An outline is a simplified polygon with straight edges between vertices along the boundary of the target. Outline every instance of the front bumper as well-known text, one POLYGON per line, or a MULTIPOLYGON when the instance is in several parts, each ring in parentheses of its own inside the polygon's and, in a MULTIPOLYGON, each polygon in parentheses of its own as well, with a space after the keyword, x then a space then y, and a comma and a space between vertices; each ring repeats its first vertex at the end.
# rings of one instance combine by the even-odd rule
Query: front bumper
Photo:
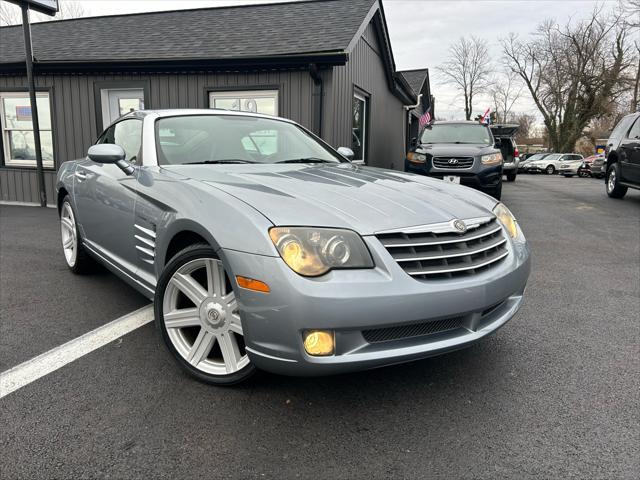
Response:
POLYGON ((578 168, 580 167, 560 167, 559 171, 558 169, 559 174, 564 175, 577 175, 578 173, 578 168))
POLYGON ((406 274, 375 237, 364 237, 377 268, 366 270, 337 270, 317 278, 304 278, 293 272, 280 258, 253 255, 230 250, 221 250, 223 259, 234 275, 243 275, 265 281, 271 286, 271 293, 265 294, 236 288, 242 318, 245 343, 250 359, 258 368, 286 375, 325 375, 374 368, 424 358, 466 346, 491 333, 508 321, 519 310, 530 269, 529 251, 526 242, 509 242, 510 255, 493 269, 469 277, 447 280, 419 281, 406 274), (363 331, 411 325, 454 318, 460 323, 460 328, 432 335, 375 342, 366 341, 363 331), (335 331, 336 353, 326 357, 310 357, 303 348, 302 332, 311 329, 325 329, 335 331))
POLYGON ((489 192, 493 190, 499 185, 502 180, 503 170, 503 165, 486 166, 482 164, 478 158, 476 158, 472 167, 467 169, 447 169, 437 168, 432 165, 432 160, 428 159, 425 163, 419 164, 414 164, 405 159, 405 171, 411 173, 423 175, 435 178, 442 179, 446 176, 456 176, 460 178, 460 184, 480 190, 489 192))

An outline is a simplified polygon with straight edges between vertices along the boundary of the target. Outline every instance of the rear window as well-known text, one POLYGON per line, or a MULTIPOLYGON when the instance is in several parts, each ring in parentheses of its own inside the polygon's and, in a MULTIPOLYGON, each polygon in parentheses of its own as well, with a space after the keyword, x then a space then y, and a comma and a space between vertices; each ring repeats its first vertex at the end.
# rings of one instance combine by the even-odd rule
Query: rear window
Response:
POLYGON ((421 136, 421 144, 478 144, 489 145, 493 143, 491 134, 487 126, 478 124, 434 124, 429 128, 425 128, 421 136))

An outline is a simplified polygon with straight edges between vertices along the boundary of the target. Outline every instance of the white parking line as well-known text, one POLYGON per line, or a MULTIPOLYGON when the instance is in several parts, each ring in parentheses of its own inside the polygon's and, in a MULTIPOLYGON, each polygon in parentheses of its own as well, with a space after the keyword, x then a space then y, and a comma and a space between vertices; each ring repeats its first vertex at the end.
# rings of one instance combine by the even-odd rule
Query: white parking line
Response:
POLYGON ((99 348, 154 320, 153 306, 147 306, 128 314, 53 349, 12 368, 0 374, 0 398, 5 396, 99 348))

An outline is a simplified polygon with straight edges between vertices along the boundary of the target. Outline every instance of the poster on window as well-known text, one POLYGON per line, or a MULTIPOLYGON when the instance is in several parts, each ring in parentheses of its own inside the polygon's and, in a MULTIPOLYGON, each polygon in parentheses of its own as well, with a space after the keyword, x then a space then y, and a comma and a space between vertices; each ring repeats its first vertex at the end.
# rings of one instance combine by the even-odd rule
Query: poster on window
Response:
POLYGON ((32 119, 31 106, 16 106, 15 108, 16 116, 16 120, 19 121, 31 121, 32 119))

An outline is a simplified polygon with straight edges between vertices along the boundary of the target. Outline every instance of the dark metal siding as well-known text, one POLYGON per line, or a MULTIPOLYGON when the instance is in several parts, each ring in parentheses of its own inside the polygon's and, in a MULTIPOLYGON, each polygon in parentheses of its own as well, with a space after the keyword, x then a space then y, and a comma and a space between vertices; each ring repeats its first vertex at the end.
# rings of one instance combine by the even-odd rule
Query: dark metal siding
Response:
MULTIPOLYGON (((207 108, 208 89, 231 88, 242 90, 268 86, 277 86, 279 90, 279 114, 310 128, 312 123, 312 81, 307 71, 280 71, 165 74, 61 75, 44 75, 36 77, 36 88, 49 88, 52 101, 54 157, 56 168, 64 161, 82 157, 98 136, 94 82, 145 81, 149 83, 149 98, 145 98, 145 107, 150 108, 207 108)), ((39 202, 38 190, 35 169, 0 166, 0 201, 39 202)), ((25 76, 0 76, 0 92, 5 89, 26 88, 27 82, 25 76)), ((53 194, 55 179, 55 170, 45 170, 48 202, 54 204, 53 194)))
POLYGON ((351 146, 352 110, 352 101, 355 86, 369 95, 369 112, 367 164, 371 166, 403 170, 405 150, 404 123, 406 119, 402 103, 391 91, 386 75, 379 40, 372 22, 367 28, 350 55, 349 61, 345 66, 333 67, 333 75, 328 75, 325 84, 325 107, 323 131, 326 141, 335 146, 351 146))

